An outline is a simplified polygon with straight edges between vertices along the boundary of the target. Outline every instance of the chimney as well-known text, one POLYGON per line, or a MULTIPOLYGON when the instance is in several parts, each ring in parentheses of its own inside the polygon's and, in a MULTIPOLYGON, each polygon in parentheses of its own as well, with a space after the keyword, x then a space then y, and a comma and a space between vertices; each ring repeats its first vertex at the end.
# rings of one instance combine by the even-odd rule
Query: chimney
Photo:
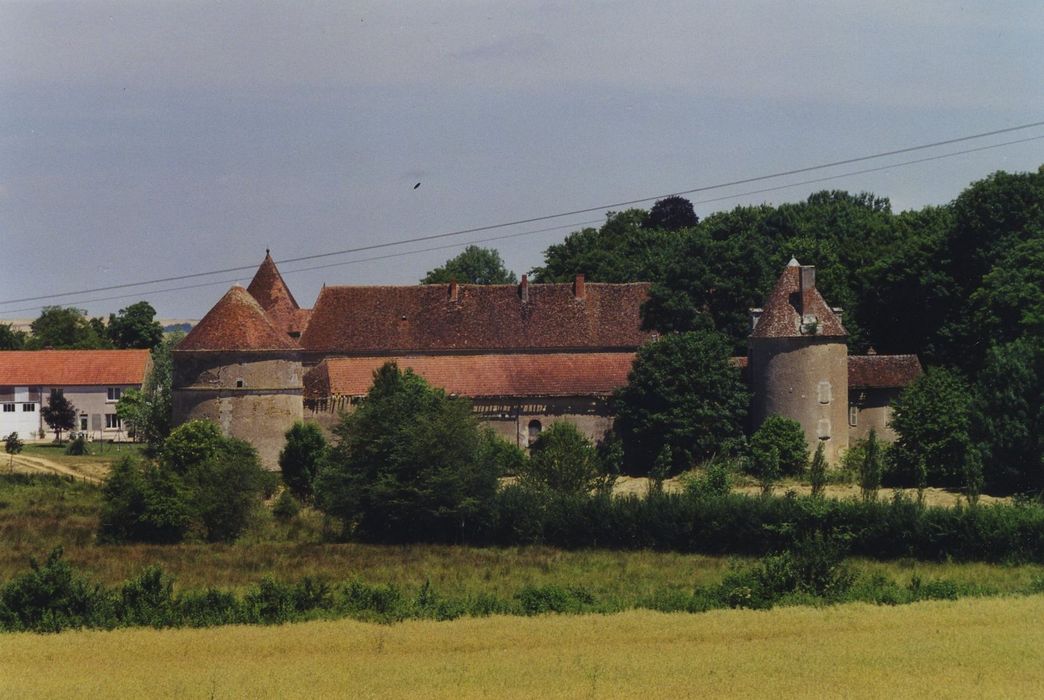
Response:
POLYGON ((586 298, 585 275, 582 273, 578 273, 575 278, 573 287, 574 295, 577 300, 583 300, 586 298))
POLYGON ((523 274, 518 288, 522 303, 529 303, 529 286, 527 274, 523 274))
POLYGON ((449 301, 453 303, 457 303, 459 299, 459 286, 455 278, 452 278, 449 283, 448 290, 449 301))

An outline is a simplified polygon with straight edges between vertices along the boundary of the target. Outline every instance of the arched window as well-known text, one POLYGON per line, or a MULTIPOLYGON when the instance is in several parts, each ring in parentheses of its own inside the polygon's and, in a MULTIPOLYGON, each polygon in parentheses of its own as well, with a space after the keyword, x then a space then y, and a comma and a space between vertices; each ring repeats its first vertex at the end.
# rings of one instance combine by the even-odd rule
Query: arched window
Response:
POLYGON ((531 445, 537 440, 542 430, 542 426, 540 421, 534 419, 529 422, 528 427, 528 444, 531 445))

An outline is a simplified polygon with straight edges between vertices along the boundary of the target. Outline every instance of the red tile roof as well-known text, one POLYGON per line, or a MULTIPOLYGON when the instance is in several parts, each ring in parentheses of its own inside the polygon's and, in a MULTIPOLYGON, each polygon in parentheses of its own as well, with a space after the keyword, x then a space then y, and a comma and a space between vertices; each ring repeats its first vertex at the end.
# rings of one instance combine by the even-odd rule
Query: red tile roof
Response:
POLYGON ((176 347, 176 351, 201 350, 273 350, 296 349, 296 345, 285 332, 274 325, 257 301, 246 289, 237 286, 230 289, 176 347))
POLYGON ((309 312, 300 308, 267 250, 266 255, 246 290, 258 301, 275 326, 287 333, 294 332, 300 333, 307 324, 309 312))
POLYGON ((922 374, 922 368, 916 355, 907 354, 905 355, 869 355, 848 357, 849 387, 882 388, 904 388, 922 374))
POLYGON ((802 333, 802 314, 814 316, 816 321, 815 337, 843 337, 848 335, 839 317, 826 303, 814 285, 802 292, 801 287, 801 270, 810 266, 801 266, 793 259, 781 275, 765 303, 751 337, 758 338, 807 337, 812 333, 802 333))
POLYGON ((528 302, 524 302, 517 285, 459 285, 457 302, 450 299, 449 285, 391 286, 332 286, 323 288, 299 343, 306 351, 348 353, 361 355, 400 354, 448 351, 504 351, 594 349, 635 349, 651 334, 641 330, 640 309, 648 294, 649 284, 586 284, 584 298, 578 300, 571 284, 528 284, 528 302))
POLYGON ((143 382, 150 360, 149 350, 42 350, 38 351, 0 351, 0 386, 39 386, 138 385, 143 382))
POLYGON ((448 355, 425 356, 327 358, 304 376, 305 395, 310 398, 322 398, 330 396, 356 396, 366 394, 372 385, 373 373, 386 362, 395 361, 402 370, 409 368, 433 385, 451 393, 470 397, 573 396, 608 395, 615 389, 626 384, 635 354, 630 352, 612 353, 583 353, 448 355))

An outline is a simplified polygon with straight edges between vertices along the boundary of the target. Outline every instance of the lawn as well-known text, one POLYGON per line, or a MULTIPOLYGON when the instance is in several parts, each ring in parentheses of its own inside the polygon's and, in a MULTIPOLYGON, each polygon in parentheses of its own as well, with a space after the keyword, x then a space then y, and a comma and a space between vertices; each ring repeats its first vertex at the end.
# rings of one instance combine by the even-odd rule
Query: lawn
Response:
POLYGON ((612 615, 471 618, 447 622, 416 621, 387 626, 350 621, 316 622, 274 627, 226 627, 197 630, 120 630, 112 632, 71 632, 58 635, 15 634, 4 637, 0 665, 0 693, 8 697, 183 697, 187 698, 386 697, 468 698, 473 697, 929 697, 1039 697, 1044 677, 1039 651, 1044 645, 1044 596, 928 602, 897 607, 856 604, 826 608, 796 607, 762 611, 725 610, 696 615, 635 611, 612 615))

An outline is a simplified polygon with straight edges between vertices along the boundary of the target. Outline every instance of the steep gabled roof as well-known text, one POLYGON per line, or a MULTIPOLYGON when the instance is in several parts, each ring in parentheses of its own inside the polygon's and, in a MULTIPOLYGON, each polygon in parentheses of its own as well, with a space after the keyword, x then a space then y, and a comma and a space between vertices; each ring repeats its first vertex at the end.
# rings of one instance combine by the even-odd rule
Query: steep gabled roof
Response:
POLYGON ((143 382, 150 360, 149 350, 41 350, 37 351, 0 351, 0 386, 38 386, 139 385, 143 382))
POLYGON ((281 275, 268 250, 247 290, 265 311, 274 325, 287 333, 300 333, 307 324, 308 311, 300 308, 281 275))
POLYGON ((273 325, 256 299, 239 285, 231 288, 178 345, 176 350, 273 350, 296 349, 295 343, 280 329, 273 325))
POLYGON ((648 294, 649 284, 585 284, 579 297, 571 284, 534 284, 524 285, 460 285, 455 288, 444 285, 394 286, 332 286, 323 288, 299 343, 306 351, 366 355, 383 355, 461 351, 610 350, 635 349, 651 335, 641 329, 640 308, 648 294))
POLYGON ((489 354, 381 357, 326 358, 304 376, 305 393, 308 398, 322 398, 330 396, 357 396, 366 394, 372 385, 374 372, 388 361, 395 361, 401 370, 411 369, 434 386, 453 394, 470 397, 581 396, 607 396, 626 383, 635 356, 633 352, 604 353, 489 354))
POLYGON ((901 388, 907 386, 924 372, 916 355, 909 354, 899 355, 881 355, 871 354, 869 355, 848 357, 848 374, 850 387, 867 388, 901 388))
POLYGON ((827 305, 815 285, 814 267, 801 265, 793 258, 781 275, 765 303, 762 312, 752 333, 751 338, 824 337, 844 337, 848 334, 836 312, 827 305))

